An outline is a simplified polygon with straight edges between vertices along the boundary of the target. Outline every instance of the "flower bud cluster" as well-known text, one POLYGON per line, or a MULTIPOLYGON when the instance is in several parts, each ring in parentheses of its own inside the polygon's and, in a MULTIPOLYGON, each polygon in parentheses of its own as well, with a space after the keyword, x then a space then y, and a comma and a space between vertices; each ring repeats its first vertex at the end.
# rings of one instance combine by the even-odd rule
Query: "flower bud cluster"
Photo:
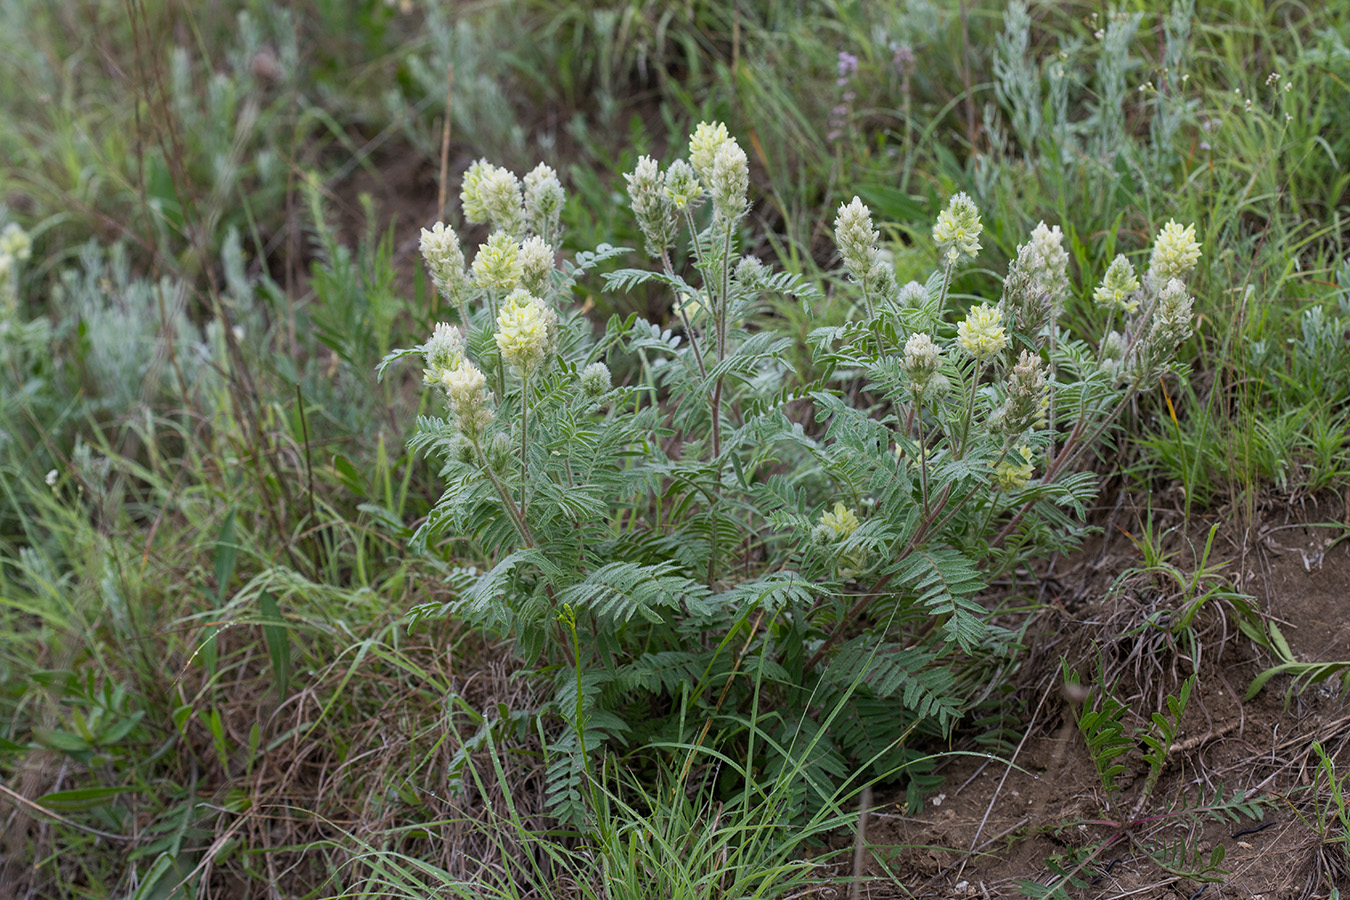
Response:
POLYGON ((768 270, 760 260, 753 256, 746 255, 739 261, 733 273, 733 280, 740 287, 749 292, 759 291, 764 288, 768 274, 768 270))
POLYGON ((1008 439, 1021 435, 1037 421, 1046 397, 1046 380, 1043 361, 1039 355, 1023 350, 1019 355, 1019 361, 1012 367, 1007 379, 1007 395, 1003 405, 994 417, 994 428, 1008 439))
POLYGON ((1192 335, 1193 300, 1180 280, 1173 277, 1162 288, 1159 295, 1157 308, 1151 323, 1148 339, 1149 345, 1155 354, 1170 358, 1181 343, 1192 335))
POLYGON ((974 260, 981 248, 979 238, 982 231, 982 225, 978 209, 968 195, 962 192, 951 198, 948 205, 939 215, 931 235, 946 264, 955 265, 968 260, 974 260))
POLYGON ((903 309, 917 308, 923 305, 928 296, 926 286, 916 281, 910 281, 900 288, 896 297, 897 304, 903 309))
POLYGON ((671 196, 667 195, 658 163, 650 157, 642 156, 633 172, 625 175, 632 208, 644 238, 644 245, 648 254, 658 259, 675 244, 678 231, 676 208, 671 196))
POLYGON ((971 356, 980 361, 988 360, 1002 351, 1007 346, 1007 335, 1002 325, 1003 313, 999 307, 991 307, 987 303, 983 303, 971 309, 966 318, 958 324, 957 343, 971 356))
POLYGON ((579 378, 579 384, 583 395, 588 398, 595 399, 601 397, 612 388, 612 376, 610 370, 604 362, 593 362, 581 371, 579 378))
POLYGON ((1019 246, 1017 257, 1011 260, 1003 284, 1003 292, 1000 307, 1008 311, 1011 326, 1021 334, 1039 339, 1044 328, 1054 317, 1056 307, 1051 290, 1037 273, 1031 244, 1019 246))
POLYGON ((495 340, 503 360, 523 378, 528 378, 538 370, 557 349, 557 314, 542 301, 524 290, 516 289, 509 295, 497 318, 498 331, 495 340))
POLYGON ((834 223, 836 244, 852 280, 863 288, 868 309, 876 310, 882 302, 894 298, 897 293, 896 280, 893 267, 886 261, 877 245, 881 235, 874 229, 870 210, 856 195, 850 203, 841 205, 834 223))
POLYGON ((828 533, 829 538, 836 541, 845 539, 851 536, 860 526, 860 522, 855 512, 847 507, 841 502, 836 502, 833 511, 828 511, 822 514, 820 521, 820 527, 825 530, 822 534, 828 533))
POLYGON ((917 399, 922 397, 924 390, 939 371, 941 363, 941 350, 927 333, 915 333, 906 342, 900 367, 910 382, 912 390, 917 399))

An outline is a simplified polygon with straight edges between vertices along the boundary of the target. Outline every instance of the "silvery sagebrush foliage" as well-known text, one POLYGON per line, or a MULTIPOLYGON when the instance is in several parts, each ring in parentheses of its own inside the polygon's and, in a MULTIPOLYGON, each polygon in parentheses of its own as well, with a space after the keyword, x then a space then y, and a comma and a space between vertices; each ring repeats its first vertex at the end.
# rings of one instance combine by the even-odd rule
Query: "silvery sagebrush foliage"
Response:
POLYGON ((829 302, 804 280, 739 254, 750 207, 748 158, 724 125, 703 123, 691 137, 687 159, 665 165, 644 156, 625 180, 650 265, 608 273, 606 291, 652 283, 668 290, 675 326, 615 316, 597 336, 571 300, 578 278, 601 261, 632 252, 603 245, 527 275, 519 260, 541 226, 508 174, 480 161, 464 176, 464 214, 496 228, 467 269, 441 225, 424 234, 424 254, 434 280, 463 315, 458 325, 439 324, 425 345, 389 356, 423 355, 426 385, 442 394, 445 414, 421 418, 411 446, 441 460, 445 493, 412 541, 413 549, 443 559, 447 572, 473 562, 483 571, 451 604, 416 609, 414 618, 456 614, 512 640, 518 654, 553 675, 556 690, 541 719, 553 722, 547 790, 558 816, 583 822, 590 754, 601 748, 701 741, 708 734, 746 743, 746 707, 760 705, 756 737, 770 775, 802 768, 794 796, 801 809, 821 804, 851 771, 908 778, 915 797, 928 782, 913 734, 946 734, 981 697, 977 672, 1015 654, 1015 636, 995 626, 980 596, 990 578, 1026 571, 1029 560, 1075 543, 1096 478, 1075 465, 1132 397, 1173 368, 1176 345, 1189 334, 1191 304, 1183 281, 1199 250, 1192 230, 1168 223, 1142 280, 1114 263, 1094 297, 1122 316, 1096 348, 1059 328, 1059 310, 1072 291, 1060 229, 1041 223, 1012 261, 1002 296, 950 310, 952 280, 979 255, 983 222, 972 199, 957 194, 933 225, 937 269, 926 283, 898 287, 866 205, 856 198, 839 208, 834 228, 847 279, 829 302), (857 293, 859 319, 808 336, 818 376, 808 384, 789 384, 788 341, 758 315, 769 296, 795 296, 807 310, 857 293))

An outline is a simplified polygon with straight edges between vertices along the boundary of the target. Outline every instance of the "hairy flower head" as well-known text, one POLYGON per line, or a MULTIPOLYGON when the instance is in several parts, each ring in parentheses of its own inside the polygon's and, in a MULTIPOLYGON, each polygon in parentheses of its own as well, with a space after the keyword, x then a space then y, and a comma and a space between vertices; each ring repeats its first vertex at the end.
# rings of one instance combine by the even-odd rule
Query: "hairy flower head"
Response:
POLYGON ((697 174, 692 166, 684 160, 678 160, 667 169, 664 181, 664 193, 676 209, 682 211, 696 204, 703 190, 697 174))
POLYGON ((639 159, 633 172, 625 175, 632 209, 644 238, 644 246, 649 255, 658 259, 670 248, 674 246, 677 234, 676 212, 671 197, 665 193, 662 175, 658 163, 652 157, 644 156, 639 159))
POLYGON ((467 221, 474 224, 490 223, 494 230, 503 231, 518 239, 523 232, 522 195, 519 181, 515 175, 507 169, 493 165, 485 159, 479 159, 465 173, 461 193, 462 208, 467 221))
POLYGON ((1070 290, 1068 271, 1069 257, 1062 244, 1063 234, 1059 226, 1048 227, 1042 220, 1034 229, 1027 250, 1025 264, 1032 275, 1050 295, 1051 302, 1056 306, 1063 303, 1070 290))
POLYGON ((547 292, 549 276, 554 268, 554 250, 540 235, 533 235, 522 242, 519 255, 522 271, 521 282, 524 288, 532 294, 542 296, 547 292))
POLYGON ((948 205, 939 215, 932 233, 932 237, 946 263, 954 265, 967 260, 973 260, 981 248, 979 241, 982 225, 978 209, 968 195, 962 192, 951 198, 948 205))
POLYGON ((430 230, 421 229, 419 248, 437 291, 443 296, 457 304, 465 303, 471 286, 465 263, 465 259, 455 232, 438 221, 430 230))
POLYGON ((969 354, 978 360, 986 360, 1002 351, 1007 344, 1006 330, 1002 327, 1003 312, 999 307, 983 303, 972 308, 966 317, 958 325, 957 343, 969 354))
POLYGON ((720 147, 731 139, 724 123, 699 123, 690 139, 689 148, 689 160, 699 177, 705 182, 710 183, 716 155, 720 147))
POLYGON ((444 373, 458 367, 465 357, 465 338, 460 329, 447 323, 436 323, 432 337, 424 344, 425 378, 427 384, 441 382, 444 373))
POLYGON ((554 169, 541 162, 523 178, 523 207, 526 227, 536 235, 550 241, 558 240, 561 213, 565 200, 565 192, 554 169))
POLYGON ((927 299, 927 289, 922 283, 915 281, 909 281, 898 290, 897 302, 903 308, 916 308, 922 305, 927 299))
POLYGON ((924 389, 937 372, 941 364, 941 351, 927 333, 915 333, 906 342, 900 367, 909 379, 916 395, 921 395, 924 389))
POLYGON ((1163 286, 1171 279, 1185 277, 1197 263, 1200 255, 1201 244, 1196 240, 1195 224, 1191 224, 1184 227, 1170 219, 1157 236, 1150 260, 1149 273, 1152 285, 1163 286))
POLYGON ((727 139, 717 147, 708 179, 716 217, 724 222, 734 221, 742 217, 748 208, 748 198, 749 178, 748 159, 744 151, 734 139, 727 139))
POLYGON ((595 399, 605 394, 612 388, 612 376, 610 370, 604 362, 597 361, 588 365, 580 374, 579 381, 582 394, 589 398, 595 399))
POLYGON ((1007 376, 1007 395, 1004 403, 995 416, 994 427, 1006 437, 1015 437, 1022 434, 1035 423, 1041 412, 1043 403, 1048 401, 1043 361, 1039 355, 1022 349, 1017 362, 1007 376))
POLYGON ((833 511, 828 511, 822 514, 820 524, 831 531, 836 539, 844 539, 849 537, 856 531, 860 524, 859 520, 853 510, 846 508, 842 502, 836 502, 833 511))
POLYGON ((487 407, 489 397, 486 390, 486 380, 482 372, 468 360, 462 360, 456 368, 444 370, 441 374, 440 383, 446 394, 450 408, 455 417, 459 429, 470 442, 476 443, 483 430, 492 421, 492 413, 487 407))
POLYGON ((466 221, 472 224, 481 224, 488 221, 488 213, 481 196, 481 185, 484 175, 494 167, 487 159, 478 159, 464 173, 460 197, 462 209, 466 221))
POLYGON ((876 247, 881 235, 874 229, 870 209, 855 195, 851 202, 840 206, 834 223, 835 241, 845 265, 853 280, 860 284, 864 282, 878 255, 876 247))
POLYGON ((1180 279, 1172 278, 1161 289, 1156 310, 1149 331, 1148 342, 1150 350, 1161 361, 1170 359, 1181 342, 1189 338, 1193 332, 1193 299, 1180 279))
POLYGON ((493 233, 485 244, 480 247, 473 261, 472 268, 475 281, 486 290, 501 292, 511 291, 519 286, 524 274, 523 264, 520 258, 520 245, 506 232, 499 231, 493 233))
POLYGON ((733 280, 739 286, 749 291, 758 291, 764 288, 768 272, 763 263, 753 256, 745 255, 738 263, 733 273, 733 280))
POLYGON ((524 378, 530 377, 544 362, 556 344, 556 314, 538 298, 518 288, 508 297, 497 318, 498 331, 495 337, 502 359, 524 378))
POLYGON ((1114 308, 1132 314, 1138 307, 1138 299, 1134 296, 1141 286, 1132 265, 1124 255, 1117 255, 1108 268, 1100 284, 1094 292, 1094 299, 1098 305, 1108 308, 1114 308))

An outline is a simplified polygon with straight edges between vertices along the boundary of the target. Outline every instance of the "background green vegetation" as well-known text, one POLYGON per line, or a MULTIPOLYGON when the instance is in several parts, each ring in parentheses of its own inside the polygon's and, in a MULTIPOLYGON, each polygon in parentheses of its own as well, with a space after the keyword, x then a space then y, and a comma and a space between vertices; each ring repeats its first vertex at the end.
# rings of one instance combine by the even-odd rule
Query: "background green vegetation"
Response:
MULTIPOLYGON (((1043 4, 1022 18, 997 3, 663 3, 299 4, 33 3, 0 1, 0 220, 22 223, 35 240, 0 338, 0 807, 5 820, 0 883, 52 897, 167 897, 182 880, 233 896, 327 896, 361 891, 416 895, 418 883, 485 880, 512 860, 533 880, 595 891, 596 871, 640 897, 651 860, 684 860, 667 889, 680 897, 744 871, 786 892, 804 874, 794 844, 745 825, 786 815, 771 783, 759 803, 703 829, 720 770, 670 773, 659 787, 628 785, 611 759, 592 802, 603 828, 590 858, 547 838, 539 773, 540 736, 527 725, 537 687, 481 636, 452 622, 412 628, 407 610, 453 597, 473 575, 404 548, 440 493, 435 470, 403 449, 424 398, 413 377, 375 384, 373 368, 391 347, 420 344, 433 321, 412 234, 435 219, 448 68, 454 67, 447 220, 456 221, 457 174, 479 155, 522 172, 541 159, 557 167, 569 192, 567 250, 640 243, 620 178, 644 152, 669 161, 700 119, 723 119, 750 154, 759 254, 831 291, 839 276, 829 232, 836 208, 857 193, 872 206, 903 282, 932 268, 931 221, 951 192, 967 190, 998 230, 956 289, 996 296, 1007 259, 1039 219, 1064 226, 1080 291, 1066 315, 1087 334, 1101 329, 1088 295, 1116 252, 1139 254, 1167 218, 1194 222, 1206 250, 1193 284, 1200 326, 1185 352, 1193 374, 1161 402, 1129 411, 1125 438, 1100 463, 1191 513, 1220 507, 1249 520, 1267 490, 1298 498, 1347 487, 1350 470, 1350 271, 1346 241, 1350 22, 1296 3, 1208 2, 1200 10, 1043 4)), ((601 294, 595 278, 579 292, 597 311, 669 316, 660 293, 601 294)), ((784 304, 776 324, 803 338, 809 326, 799 305, 784 304)), ((846 310, 825 302, 811 325, 842 321, 846 310)))

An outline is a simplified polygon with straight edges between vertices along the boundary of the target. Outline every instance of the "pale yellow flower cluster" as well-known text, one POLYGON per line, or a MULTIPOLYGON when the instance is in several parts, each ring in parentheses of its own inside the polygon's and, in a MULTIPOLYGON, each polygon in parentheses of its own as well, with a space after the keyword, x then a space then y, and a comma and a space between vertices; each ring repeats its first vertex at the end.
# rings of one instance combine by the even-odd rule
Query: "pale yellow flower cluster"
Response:
POLYGON ((1022 444, 1015 455, 1000 462, 995 468, 995 473, 998 488, 1003 491, 1018 490, 1025 488, 1034 474, 1033 453, 1030 447, 1022 444))
POLYGON ((538 298, 522 290, 516 290, 508 297, 497 318, 496 343, 504 361, 526 379, 544 363, 556 343, 555 333, 557 322, 556 314, 538 298))
POLYGON ((836 538, 844 539, 850 536, 856 531, 860 524, 859 520, 854 512, 846 507, 842 502, 836 502, 833 511, 828 511, 822 514, 820 524, 831 531, 836 538))
POLYGON ((492 420, 492 413, 487 407, 489 397, 486 388, 486 378, 480 370, 465 358, 454 369, 446 369, 441 372, 440 383, 446 394, 450 408, 455 417, 459 429, 470 442, 476 443, 483 430, 492 420))
POLYGON ((519 286, 524 275, 524 267, 520 257, 521 246, 508 234, 500 231, 492 234, 476 255, 472 266, 474 278, 481 288, 502 293, 509 292, 519 286))
POLYGON ((958 324, 957 343, 969 354, 977 360, 987 360, 1002 351, 1007 346, 1007 336, 1002 324, 1003 314, 1000 308, 984 303, 971 309, 967 317, 958 324))
POLYGON ((983 230, 978 209, 968 196, 963 192, 952 197, 947 206, 939 215, 931 236, 946 262, 953 265, 976 257, 981 248, 979 238, 983 230))
POLYGON ((1201 245, 1196 239, 1196 232, 1194 223, 1184 227, 1170 219, 1157 236, 1150 260, 1149 274, 1153 283, 1160 288, 1173 278, 1180 279, 1190 272, 1199 260, 1201 245))

